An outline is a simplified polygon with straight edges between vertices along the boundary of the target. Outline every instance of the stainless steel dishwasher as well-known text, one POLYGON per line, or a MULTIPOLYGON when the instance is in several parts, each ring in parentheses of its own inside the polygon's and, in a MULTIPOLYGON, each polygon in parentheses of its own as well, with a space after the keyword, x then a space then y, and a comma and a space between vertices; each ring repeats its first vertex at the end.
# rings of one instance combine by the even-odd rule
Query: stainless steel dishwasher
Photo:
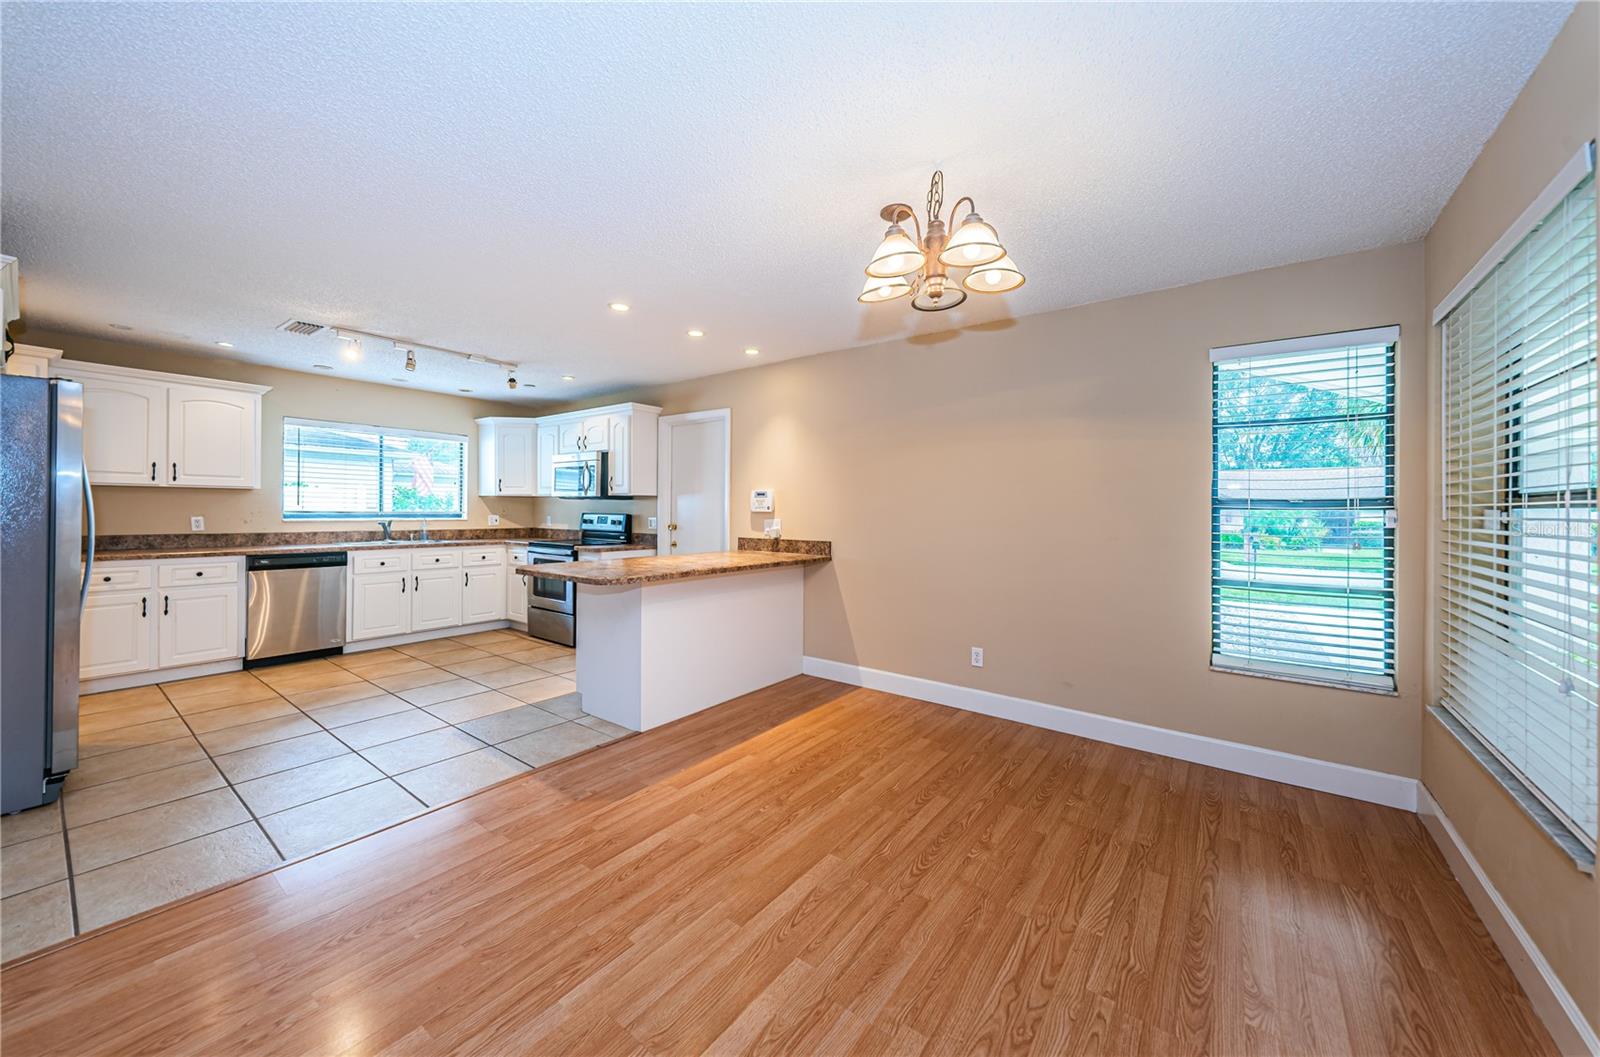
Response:
POLYGON ((346 638, 346 573, 348 560, 345 552, 247 556, 247 623, 245 668, 341 652, 346 638))

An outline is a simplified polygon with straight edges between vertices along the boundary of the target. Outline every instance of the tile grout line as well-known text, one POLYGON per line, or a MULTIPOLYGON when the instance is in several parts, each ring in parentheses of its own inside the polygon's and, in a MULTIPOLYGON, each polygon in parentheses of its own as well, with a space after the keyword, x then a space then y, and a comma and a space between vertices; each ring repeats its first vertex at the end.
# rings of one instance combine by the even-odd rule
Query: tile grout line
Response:
MULTIPOLYGON (((226 787, 233 795, 238 803, 242 806, 249 816, 252 821, 274 852, 279 858, 280 862, 287 861, 287 858, 272 837, 261 823, 259 818, 254 811, 241 795, 240 796, 230 777, 217 763, 216 757, 211 752, 207 746, 202 742, 189 724, 188 719, 183 713, 179 712, 179 718, 183 721, 186 728, 190 730, 190 733, 205 754, 207 759, 224 782, 226 787)), ((168 701, 173 704, 174 711, 178 711, 175 703, 166 692, 165 688, 161 687, 163 695, 167 697, 168 701)), ((294 708, 299 711, 297 707, 291 702, 279 695, 281 699, 294 708)), ((221 832, 221 830, 215 830, 211 832, 221 832)), ((268 685, 263 680, 263 686, 268 685)), ((203 834, 200 836, 205 836, 210 834, 203 834)), ((305 715, 302 711, 300 715, 305 715)))
POLYGON ((65 791, 64 786, 58 802, 61 824, 61 834, 63 843, 64 863, 67 875, 66 879, 69 887, 69 909, 73 936, 81 935, 80 918, 78 909, 74 869, 72 863, 71 849, 65 812, 65 791))

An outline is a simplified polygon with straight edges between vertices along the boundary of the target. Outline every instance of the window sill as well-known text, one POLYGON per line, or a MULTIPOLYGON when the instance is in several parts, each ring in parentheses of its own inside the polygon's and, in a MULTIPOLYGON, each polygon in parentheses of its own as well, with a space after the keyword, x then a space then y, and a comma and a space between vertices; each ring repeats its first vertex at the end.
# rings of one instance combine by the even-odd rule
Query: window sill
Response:
POLYGON ((1366 694, 1389 697, 1399 697, 1397 689, 1383 686, 1355 684, 1300 674, 1290 671, 1278 671, 1262 668, 1239 667, 1216 663, 1214 659, 1209 667, 1211 671, 1226 674, 1260 678, 1328 689, 1343 690, 1366 694))
POLYGON ((1462 722, 1441 705, 1431 705, 1427 710, 1505 790, 1536 826, 1569 857, 1577 869, 1592 876, 1595 871, 1596 855, 1462 722))

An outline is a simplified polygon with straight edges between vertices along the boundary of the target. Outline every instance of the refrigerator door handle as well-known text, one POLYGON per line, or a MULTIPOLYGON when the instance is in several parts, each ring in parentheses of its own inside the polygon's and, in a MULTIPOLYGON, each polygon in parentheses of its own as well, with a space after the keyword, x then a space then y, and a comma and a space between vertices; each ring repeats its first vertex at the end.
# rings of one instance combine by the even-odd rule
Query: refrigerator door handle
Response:
POLYGON ((85 562, 82 583, 80 588, 79 603, 81 609, 85 603, 94 561, 96 530, 94 504, 86 461, 82 466, 82 484, 87 522, 87 538, 85 562))

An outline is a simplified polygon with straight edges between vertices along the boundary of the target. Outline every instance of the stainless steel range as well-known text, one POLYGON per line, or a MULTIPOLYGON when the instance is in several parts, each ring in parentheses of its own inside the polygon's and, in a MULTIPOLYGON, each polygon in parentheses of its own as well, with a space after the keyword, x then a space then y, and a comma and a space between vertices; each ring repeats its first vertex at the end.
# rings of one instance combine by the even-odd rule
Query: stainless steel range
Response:
MULTIPOLYGON (((527 629, 530 636, 575 647, 575 585, 569 580, 528 576, 527 613, 527 629)), ((527 565, 575 562, 577 547, 627 544, 631 537, 631 514, 585 512, 580 517, 580 538, 576 541, 528 540, 526 551, 527 565)))

